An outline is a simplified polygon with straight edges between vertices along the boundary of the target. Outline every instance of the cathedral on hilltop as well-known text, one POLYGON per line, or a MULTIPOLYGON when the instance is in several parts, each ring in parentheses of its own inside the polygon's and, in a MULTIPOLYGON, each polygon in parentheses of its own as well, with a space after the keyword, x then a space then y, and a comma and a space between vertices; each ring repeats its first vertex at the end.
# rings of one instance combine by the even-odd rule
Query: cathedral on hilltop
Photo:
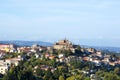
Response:
POLYGON ((75 50, 75 45, 71 44, 73 43, 66 39, 63 40, 61 40, 54 44, 53 47, 55 49, 59 50, 63 49, 66 50, 70 50, 74 52, 75 50))
POLYGON ((72 43, 68 40, 64 39, 66 40, 61 40, 56 43, 55 43, 53 47, 55 48, 53 49, 59 49, 57 50, 62 49, 68 49, 73 47, 72 43))

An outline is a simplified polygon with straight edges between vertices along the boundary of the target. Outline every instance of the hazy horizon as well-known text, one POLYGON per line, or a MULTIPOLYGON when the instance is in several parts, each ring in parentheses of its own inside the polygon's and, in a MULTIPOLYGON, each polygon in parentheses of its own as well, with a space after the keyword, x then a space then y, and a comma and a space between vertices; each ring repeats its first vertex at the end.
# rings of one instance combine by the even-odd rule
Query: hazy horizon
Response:
POLYGON ((72 42, 86 45, 97 46, 107 46, 120 47, 120 31, 119 33, 120 27, 120 1, 116 0, 83 0, 85 1, 79 0, 73 0, 75 1, 69 0, 62 0, 58 1, 54 0, 27 0, 19 0, 21 1, 13 0, 3 0, 1 1, 0 2, 0 35, 0 41, 5 40, 24 40, 35 41, 54 42, 60 39, 62 39, 66 38, 72 41, 72 42))
MULTIPOLYGON (((106 40, 100 41, 102 40, 94 40, 80 39, 76 40, 72 39, 67 39, 70 41, 74 44, 80 45, 85 46, 83 45, 88 46, 92 46, 90 47, 94 46, 97 47, 120 47, 119 45, 117 46, 115 44, 115 43, 119 43, 120 41, 118 42, 110 41, 106 40), (105 43, 107 44, 104 44, 105 43)), ((47 40, 0 40, 1 41, 31 41, 36 42, 37 41, 41 42, 45 42, 53 44, 56 42, 60 41, 58 40, 63 40, 64 38, 63 39, 59 39, 47 40)))

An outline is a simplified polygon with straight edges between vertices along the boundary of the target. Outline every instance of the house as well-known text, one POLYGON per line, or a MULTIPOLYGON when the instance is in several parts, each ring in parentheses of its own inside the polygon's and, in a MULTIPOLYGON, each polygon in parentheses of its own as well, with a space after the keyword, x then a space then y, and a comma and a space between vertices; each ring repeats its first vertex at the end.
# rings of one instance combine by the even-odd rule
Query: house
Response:
POLYGON ((41 69, 47 71, 48 69, 52 70, 50 71, 53 72, 57 69, 55 68, 54 67, 45 65, 41 65, 41 67, 40 65, 41 69))
POLYGON ((0 51, 0 58, 2 58, 5 54, 6 56, 6 52, 1 50, 0 51))
POLYGON ((86 50, 91 53, 95 53, 97 51, 93 48, 87 48, 86 50))
POLYGON ((65 57, 62 57, 58 60, 61 62, 65 62, 65 57))
POLYGON ((44 46, 40 46, 39 49, 39 51, 46 51, 47 49, 48 48, 44 46))
POLYGON ((98 78, 95 74, 91 74, 90 76, 91 80, 97 80, 98 78))
POLYGON ((41 55, 36 53, 35 56, 37 58, 41 57, 39 56, 41 55))
POLYGON ((5 62, 9 65, 11 66, 12 65, 18 66, 19 62, 23 60, 22 58, 9 58, 11 59, 6 59, 5 62))
POLYGON ((50 57, 49 55, 49 59, 55 59, 55 56, 51 55, 50 57))
POLYGON ((86 52, 88 51, 84 48, 81 48, 81 52, 86 52))
POLYGON ((17 48, 18 53, 25 52, 26 53, 31 52, 31 48, 29 47, 21 47, 17 48))
POLYGON ((15 48, 15 45, 11 44, 10 44, 0 44, 0 49, 8 48, 12 48, 10 49, 15 48))
POLYGON ((17 52, 16 49, 10 49, 10 51, 8 52, 12 53, 16 53, 17 52))
POLYGON ((30 50, 31 52, 36 53, 37 51, 37 50, 33 48, 33 49, 30 50))
POLYGON ((58 58, 61 58, 65 56, 64 54, 60 54, 59 53, 58 58))
POLYGON ((96 60, 91 61, 97 64, 98 64, 102 61, 98 60, 94 59, 96 60))
POLYGON ((82 71, 82 73, 87 74, 89 74, 89 71, 82 71))
POLYGON ((82 59, 85 61, 90 61, 90 58, 88 57, 83 57, 82 59))
POLYGON ((114 62, 109 62, 109 65, 114 66, 117 64, 114 62))
POLYGON ((3 74, 4 74, 8 71, 9 67, 6 62, 3 61, 5 60, 0 60, 0 73, 3 74))
POLYGON ((101 61, 105 62, 109 62, 110 61, 108 57, 106 57, 101 61))
POLYGON ((48 53, 47 53, 45 54, 45 58, 47 58, 51 55, 48 53))
POLYGON ((2 50, 6 52, 10 52, 10 50, 15 50, 15 48, 16 48, 14 44, 0 44, 0 50, 2 50))
POLYGON ((49 68, 49 66, 45 65, 41 65, 41 69, 47 71, 49 68))
POLYGON ((103 56, 101 51, 96 51, 96 56, 102 57, 103 56))

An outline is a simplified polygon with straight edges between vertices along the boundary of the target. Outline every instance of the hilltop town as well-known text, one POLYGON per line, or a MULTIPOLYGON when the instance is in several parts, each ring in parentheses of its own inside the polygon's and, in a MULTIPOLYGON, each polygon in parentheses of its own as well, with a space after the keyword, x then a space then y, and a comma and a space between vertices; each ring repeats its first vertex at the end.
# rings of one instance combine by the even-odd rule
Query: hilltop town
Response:
POLYGON ((86 48, 79 46, 81 45, 76 45, 69 41, 70 40, 64 39, 66 40, 61 40, 53 44, 55 45, 51 46, 41 46, 36 44, 32 46, 27 47, 25 46, 19 47, 13 44, 0 44, 0 76, 2 80, 115 80, 120 80, 120 75, 119 77, 120 71, 120 57, 113 55, 103 54, 102 51, 94 49, 95 48, 86 48))

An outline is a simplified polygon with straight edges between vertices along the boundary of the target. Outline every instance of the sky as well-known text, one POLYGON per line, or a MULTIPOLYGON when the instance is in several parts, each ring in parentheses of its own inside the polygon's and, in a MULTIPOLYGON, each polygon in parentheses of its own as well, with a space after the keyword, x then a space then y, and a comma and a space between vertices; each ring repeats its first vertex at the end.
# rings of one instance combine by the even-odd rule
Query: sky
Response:
POLYGON ((106 46, 111 46, 120 47, 120 0, 1 0, 0 3, 0 40, 22 40, 33 41, 31 40, 41 41, 54 42, 60 39, 62 39, 66 38, 74 42, 75 43, 80 43, 85 45, 106 46))

